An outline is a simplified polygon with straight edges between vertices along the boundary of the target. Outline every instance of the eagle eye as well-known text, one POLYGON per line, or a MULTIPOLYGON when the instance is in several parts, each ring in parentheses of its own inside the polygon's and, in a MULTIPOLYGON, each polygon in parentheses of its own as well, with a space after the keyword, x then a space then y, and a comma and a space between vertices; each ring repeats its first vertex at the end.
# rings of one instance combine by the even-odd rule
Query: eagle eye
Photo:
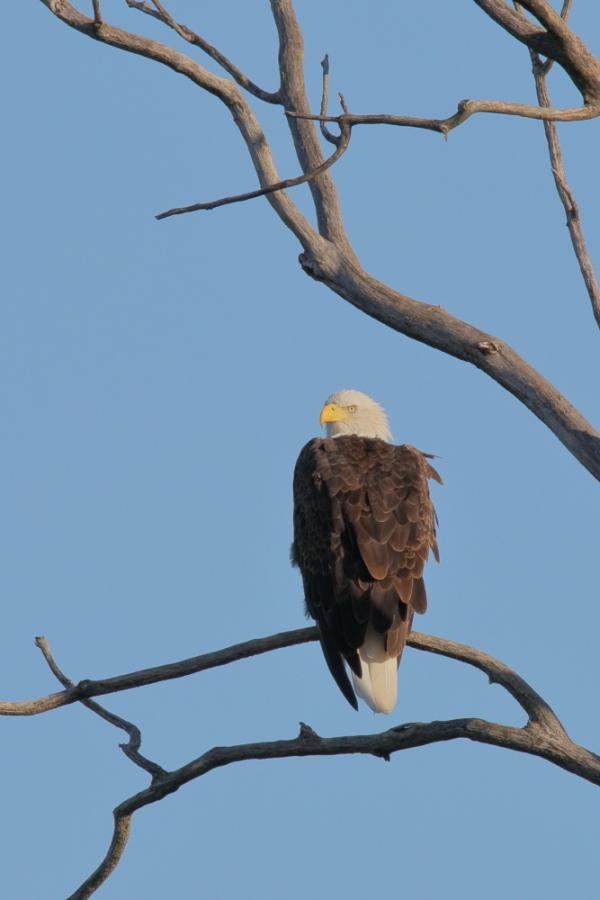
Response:
POLYGON ((346 407, 346 408, 349 413, 353 414, 356 412, 357 408, 357 406, 355 405, 350 405, 346 407))

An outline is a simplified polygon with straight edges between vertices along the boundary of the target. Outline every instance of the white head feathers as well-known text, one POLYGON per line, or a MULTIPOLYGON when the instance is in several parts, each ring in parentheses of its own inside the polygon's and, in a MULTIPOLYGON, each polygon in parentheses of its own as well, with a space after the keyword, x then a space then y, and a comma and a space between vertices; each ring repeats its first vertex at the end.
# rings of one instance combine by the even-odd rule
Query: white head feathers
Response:
POLYGON ((378 438, 385 441, 392 441, 392 436, 385 411, 378 403, 362 392, 355 390, 341 390, 331 395, 326 402, 321 415, 321 423, 326 425, 327 437, 334 437, 351 434, 371 438, 378 438))

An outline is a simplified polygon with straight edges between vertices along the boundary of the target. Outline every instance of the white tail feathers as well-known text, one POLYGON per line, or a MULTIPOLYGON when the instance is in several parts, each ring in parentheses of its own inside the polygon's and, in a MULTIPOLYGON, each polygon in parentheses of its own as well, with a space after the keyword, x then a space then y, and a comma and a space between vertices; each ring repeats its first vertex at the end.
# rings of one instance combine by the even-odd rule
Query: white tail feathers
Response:
POLYGON ((398 662, 396 657, 388 657, 385 648, 385 636, 378 633, 369 628, 365 637, 365 641, 358 651, 361 662, 362 675, 360 679, 352 672, 352 677, 357 694, 367 703, 374 712, 389 713, 395 708, 397 696, 398 662))

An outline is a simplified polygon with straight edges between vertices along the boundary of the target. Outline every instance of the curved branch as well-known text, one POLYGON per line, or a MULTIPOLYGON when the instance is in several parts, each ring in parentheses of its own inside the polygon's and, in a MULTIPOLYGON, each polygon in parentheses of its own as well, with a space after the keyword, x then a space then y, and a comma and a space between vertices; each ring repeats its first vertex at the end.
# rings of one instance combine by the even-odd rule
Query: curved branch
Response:
POLYGON ((595 784, 600 786, 600 757, 572 742, 561 728, 530 722, 522 728, 503 725, 476 718, 466 718, 426 723, 407 723, 377 734, 322 738, 302 722, 298 737, 292 740, 272 741, 213 748, 189 763, 157 780, 150 786, 119 804, 114 811, 115 828, 110 847, 103 861, 95 872, 69 900, 81 900, 88 897, 108 876, 120 859, 124 848, 119 841, 120 836, 129 826, 132 816, 137 810, 161 800, 184 785, 216 769, 241 761, 319 756, 333 756, 355 754, 369 755, 388 760, 392 754, 407 749, 451 740, 464 739, 500 747, 540 757, 595 784))
MULTIPOLYGON (((292 740, 257 742, 225 747, 214 747, 178 769, 168 772, 136 752, 129 754, 132 761, 146 769, 152 777, 151 785, 120 803, 114 810, 114 828, 111 842, 103 861, 68 900, 82 900, 91 896, 118 865, 127 843, 132 817, 137 810, 161 800, 184 785, 216 769, 241 761, 297 757, 363 754, 389 760, 391 755, 402 750, 461 738, 538 756, 592 783, 600 785, 600 757, 573 742, 548 704, 525 680, 504 663, 481 651, 449 640, 415 632, 407 640, 411 647, 451 658, 475 667, 486 674, 491 682, 503 686, 527 713, 527 724, 522 727, 507 726, 477 718, 468 718, 398 725, 380 733, 323 738, 302 722, 298 737, 292 740)), ((319 639, 317 629, 312 627, 272 635, 172 664, 98 682, 83 682, 76 686, 64 675, 54 660, 46 640, 42 638, 35 639, 55 677, 68 686, 65 696, 77 692, 68 702, 79 700, 111 723, 127 730, 134 743, 136 728, 93 702, 82 698, 85 693, 106 693, 182 676, 268 651, 319 639)))
MULTIPOLYGON (((414 632, 409 638, 409 645, 418 649, 443 655, 476 667, 488 675, 489 679, 505 688, 527 713, 528 719, 524 727, 507 726, 477 718, 465 718, 425 723, 406 723, 379 733, 323 738, 302 722, 296 739, 250 743, 225 747, 214 747, 177 770, 161 773, 154 777, 150 786, 123 801, 113 810, 114 828, 111 842, 103 861, 68 900, 85 900, 107 879, 122 857, 134 813, 143 807, 158 802, 184 785, 216 769, 241 761, 299 757, 362 754, 389 760, 392 754, 407 749, 451 740, 464 739, 538 756, 596 785, 600 785, 600 757, 573 742, 550 707, 524 679, 499 660, 466 645, 414 632)), ((271 649, 317 639, 317 628, 307 628, 283 633, 206 655, 203 660, 218 664, 271 649)), ((189 660, 177 665, 191 668, 189 660)), ((197 667, 202 657, 196 657, 197 667)))
POLYGON ((544 28, 530 21, 502 0, 473 0, 477 5, 510 34, 533 51, 559 63, 582 94, 585 105, 596 106, 600 105, 600 64, 579 37, 570 29, 561 15, 545 0, 519 0, 519 4, 540 21, 544 28))
MULTIPOLYGON (((566 221, 574 251, 591 304, 596 323, 600 328, 600 290, 583 232, 578 205, 567 181, 561 147, 556 126, 553 121, 544 121, 544 129, 550 160, 551 170, 559 198, 565 211, 566 221)), ((544 63, 538 54, 530 49, 529 51, 537 96, 540 107, 544 109, 550 108, 551 104, 547 84, 547 75, 554 60, 548 58, 544 63)), ((565 20, 570 10, 571 0, 564 0, 560 16, 565 20)))
MULTIPOLYGON (((310 225, 285 192, 278 190, 267 194, 267 198, 285 225, 295 234, 305 250, 301 262, 306 272, 324 283, 362 311, 405 335, 475 365, 515 396, 549 427, 569 450, 596 478, 600 479, 600 435, 573 406, 545 379, 503 342, 452 316, 440 308, 416 301, 383 285, 362 270, 345 237, 336 194, 326 171, 308 182, 313 192, 321 230, 331 240, 324 240, 310 225)), ((262 188, 279 183, 270 149, 257 120, 234 84, 209 72, 185 55, 163 45, 103 23, 99 25, 76 10, 68 0, 40 0, 58 17, 72 27, 97 40, 157 61, 186 76, 200 87, 217 96, 229 109, 245 141, 262 188)), ((282 80, 282 102, 300 116, 308 113, 302 71, 302 40, 290 0, 270 0, 280 39, 280 69, 282 80)), ((313 125, 297 117, 288 117, 303 170, 310 173, 323 162, 313 125)), ((592 82, 600 65, 588 65, 589 50, 580 60, 572 58, 581 42, 565 42, 561 36, 569 61, 582 67, 581 77, 588 77, 589 95, 593 99, 592 82)), ((499 0, 478 0, 480 5, 501 8, 504 16, 510 13, 522 35, 541 30, 499 0)), ((552 52, 552 41, 542 52, 564 65, 562 55, 552 52)), ((574 115, 587 117, 590 110, 572 110, 574 115)), ((466 105, 457 115, 471 114, 473 107, 466 105)), ((536 109, 539 116, 548 116, 550 112, 536 109)), ((527 39, 525 43, 538 46, 539 42, 527 39)), ((600 86, 596 98, 600 108, 600 86)))
MULTIPOLYGON (((321 62, 322 72, 322 96, 320 110, 320 115, 326 117, 328 113, 329 89, 329 57, 326 53, 321 62)), ((323 136, 327 141, 337 146, 340 141, 340 136, 333 134, 327 127, 325 119, 320 120, 320 129, 323 136)))
MULTIPOLYGON (((45 638, 36 638, 36 646, 48 649, 44 654, 56 677, 70 685, 64 692, 31 701, 4 701, 0 703, 0 715, 32 715, 93 697, 127 690, 186 676, 275 650, 319 640, 318 628, 311 626, 251 640, 222 649, 161 666, 141 670, 101 680, 84 680, 73 686, 49 659, 49 647, 45 638)), ((531 722, 563 731, 562 725, 546 702, 516 673, 505 664, 480 650, 447 639, 412 631, 407 642, 411 648, 444 656, 470 665, 485 673, 492 683, 497 683, 504 687, 523 708, 531 722)))
POLYGON ((234 195, 211 201, 198 203, 183 207, 173 208, 156 215, 158 221, 172 216, 204 210, 210 210, 233 203, 242 202, 271 194, 295 186, 312 181, 336 163, 350 145, 351 127, 344 123, 341 127, 341 134, 334 153, 320 164, 315 170, 302 175, 287 179, 247 193, 234 195))
MULTIPOLYGON (((114 726, 126 732, 129 738, 128 743, 119 745, 124 754, 135 764, 149 773, 153 779, 163 776, 167 773, 160 765, 146 757, 140 752, 140 748, 142 739, 140 730, 136 725, 113 713, 93 700, 81 699, 80 702, 91 711, 114 726)), ((67 688, 75 688, 74 683, 64 674, 55 661, 48 642, 45 637, 40 636, 35 639, 35 643, 41 651, 50 669, 60 683, 67 688)))
POLYGON ((360 125, 390 125, 431 130, 446 135, 476 113, 490 113, 528 118, 537 120, 569 122, 588 120, 600 116, 600 105, 565 108, 555 108, 500 101, 466 99, 459 102, 456 113, 443 119, 385 114, 354 114, 344 113, 337 116, 306 114, 286 109, 286 116, 295 119, 308 119, 322 123, 335 122, 341 127, 344 123, 351 126, 360 125))
POLYGON ((278 105, 281 101, 279 90, 272 92, 267 91, 261 88, 215 47, 187 26, 177 23, 161 4, 156 4, 158 9, 152 9, 146 0, 125 0, 128 6, 154 18, 169 26, 186 41, 198 47, 209 56, 231 75, 238 84, 252 95, 265 102, 278 105))
POLYGON ((442 308, 406 296, 381 283, 330 247, 301 255, 300 262, 307 274, 325 284, 361 311, 406 336, 474 365, 515 396, 548 427, 573 455, 596 479, 600 480, 600 435, 577 409, 549 382, 503 341, 453 316, 442 308))
POLYGON ((424 633, 412 632, 407 641, 408 645, 416 649, 447 657, 467 664, 478 669, 488 676, 490 684, 496 683, 504 688, 519 704, 527 714, 529 723, 540 725, 557 733, 566 734, 561 722, 548 704, 528 683, 505 663, 475 648, 442 638, 436 637, 424 633))
POLYGON ((131 815, 115 815, 113 834, 105 857, 97 868, 67 900, 87 900, 106 880, 114 870, 120 861, 128 840, 131 826, 131 815))
MULTIPOLYGON (((213 74, 188 56, 161 43, 110 25, 104 21, 99 25, 78 11, 69 0, 41 0, 42 4, 68 26, 93 39, 124 51, 140 55, 159 63, 186 77, 199 87, 217 97, 229 110, 245 142, 261 186, 277 183, 279 178, 269 145, 257 119, 236 85, 227 79, 213 74)), ((303 247, 314 246, 322 239, 286 194, 281 192, 274 192, 268 195, 268 199, 278 216, 297 238, 303 247)))

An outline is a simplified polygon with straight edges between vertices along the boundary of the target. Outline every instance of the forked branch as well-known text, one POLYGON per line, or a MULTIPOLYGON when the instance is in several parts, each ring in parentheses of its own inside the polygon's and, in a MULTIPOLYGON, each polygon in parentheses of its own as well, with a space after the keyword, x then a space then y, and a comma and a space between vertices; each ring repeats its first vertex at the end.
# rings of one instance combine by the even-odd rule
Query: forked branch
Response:
MULTIPOLYGON (((575 254, 591 304, 596 322, 600 328, 600 290, 583 232, 578 205, 567 180, 562 152, 555 121, 545 120, 543 124, 549 153, 552 174, 558 194, 566 215, 566 222, 575 254)), ((547 76, 553 63, 552 59, 542 60, 539 54, 530 49, 529 51, 539 107, 547 110, 551 105, 547 84, 547 76)), ((573 0, 564 0, 560 17, 566 21, 573 0)), ((521 4, 515 3, 517 10, 521 10, 521 4)))
MULTIPOLYGON (((105 22, 99 28, 66 0, 40 0, 63 22, 92 38, 161 63, 192 80, 199 87, 217 97, 227 106, 246 144, 260 182, 260 189, 249 194, 253 196, 265 195, 282 222, 295 234, 304 250, 300 261, 306 273, 328 285, 331 289, 360 310, 406 336, 475 365, 526 405, 561 441, 579 462, 600 480, 600 435, 572 404, 504 342, 452 316, 440 307, 417 301, 381 283, 364 271, 346 236, 337 195, 328 168, 340 155, 324 161, 306 97, 302 67, 303 43, 291 0, 270 0, 279 38, 280 102, 289 111, 288 122, 303 175, 298 178, 307 182, 312 193, 318 225, 317 232, 285 193, 275 167, 271 150, 259 123, 236 84, 207 71, 190 57, 158 42, 118 29, 105 22)), ((477 0, 478 4, 503 27, 529 47, 560 63, 582 92, 585 106, 569 110, 556 110, 492 101, 465 101, 454 116, 446 120, 428 120, 403 117, 403 124, 445 132, 474 113, 482 111, 560 119, 589 118, 600 110, 600 65, 548 4, 532 1, 526 6, 545 27, 532 23, 501 0, 477 0)), ((346 111, 335 119, 351 128, 356 124, 346 111)), ((214 202, 194 205, 197 209, 215 206, 214 202)), ((217 201, 230 203, 247 195, 217 201)))
MULTIPOLYGON (((346 150, 354 125, 387 124, 431 130, 446 135, 476 113, 503 114, 543 120, 548 132, 552 122, 585 120, 600 115, 600 64, 547 0, 522 0, 521 5, 536 19, 532 22, 503 0, 475 0, 476 4, 505 31, 527 46, 540 68, 536 76, 544 77, 553 61, 562 67, 582 95, 582 105, 567 109, 552 109, 548 97, 538 90, 539 106, 493 100, 466 100, 446 119, 382 115, 356 116, 345 109, 340 116, 327 116, 328 72, 324 69, 321 115, 311 115, 304 84, 302 35, 290 0, 270 0, 279 42, 279 88, 271 93, 261 88, 201 35, 176 21, 160 1, 125 0, 130 7, 155 19, 217 63, 231 79, 215 75, 191 57, 160 42, 112 26, 103 18, 99 0, 91 0, 92 18, 84 15, 68 0, 40 0, 55 16, 87 37, 165 65, 225 104, 247 147, 261 187, 245 194, 171 210, 160 217, 265 196, 283 223, 294 233, 303 249, 301 263, 305 271, 358 308, 397 331, 478 367, 525 404, 596 478, 600 479, 600 433, 545 379, 499 339, 453 317, 440 307, 414 300, 377 281, 363 270, 344 230, 338 197, 329 170, 346 150), (294 179, 280 180, 266 136, 241 90, 262 101, 283 106, 302 173, 294 179), (307 182, 312 194, 317 224, 314 228, 285 193, 284 189, 307 182), (319 120, 323 136, 337 147, 328 160, 323 157, 313 120, 319 120), (340 137, 331 133, 324 124, 331 121, 340 125, 340 137)), ((123 748, 132 762, 146 770, 152 779, 150 786, 125 800, 114 811, 114 835, 104 861, 71 897, 88 898, 113 871, 126 847, 132 815, 213 769, 243 760, 350 754, 366 754, 385 759, 406 748, 462 738, 535 755, 600 786, 600 758, 572 741, 548 704, 523 679, 504 664, 475 649, 415 632, 408 641, 412 647, 450 657, 479 669, 510 693, 527 715, 526 725, 517 728, 476 718, 400 725, 374 735, 321 737, 304 724, 295 739, 212 748, 177 770, 169 771, 140 754, 141 735, 138 727, 101 707, 92 697, 181 677, 261 653, 318 639, 313 627, 253 641, 175 663, 95 681, 72 682, 58 667, 44 638, 37 643, 64 690, 35 700, 0 703, 0 715, 34 715, 78 701, 130 736, 123 748)), ((549 146, 556 182, 569 219, 572 238, 593 304, 598 288, 587 275, 577 210, 565 180, 555 145, 549 146)))
MULTIPOLYGON (((120 803, 114 810, 114 831, 108 851, 100 865, 71 896, 70 900, 82 900, 92 895, 117 866, 125 848, 133 815, 137 810, 161 800, 181 787, 215 769, 246 760, 279 759, 297 757, 361 754, 389 760, 392 754, 407 749, 461 738, 538 756, 595 784, 600 786, 600 758, 571 740, 550 706, 524 679, 502 662, 474 648, 429 635, 414 632, 407 641, 411 647, 451 658, 477 668, 510 693, 527 715, 526 724, 521 727, 509 726, 477 718, 464 718, 426 723, 409 723, 396 726, 379 733, 334 737, 321 737, 308 726, 301 723, 300 734, 294 739, 253 743, 224 747, 214 747, 178 769, 168 772, 154 762, 151 767, 132 756, 132 761, 146 769, 152 776, 151 785, 120 803)), ((140 682, 140 673, 134 673, 135 683, 153 683, 166 677, 176 677, 271 650, 317 640, 317 631, 314 627, 270 636, 196 658, 195 668, 188 660, 144 672, 144 680, 140 682)), ((86 706, 119 728, 139 730, 90 701, 82 700, 86 706)), ((56 665, 45 639, 36 639, 56 677, 67 686, 72 684, 56 665)), ((104 689, 110 682, 117 690, 117 678, 95 683, 104 689)))
POLYGON ((153 0, 155 9, 146 0, 125 0, 128 6, 159 20, 170 27, 181 37, 189 43, 199 48, 222 67, 245 90, 262 101, 274 104, 279 104, 281 100, 279 91, 270 92, 263 89, 254 82, 228 58, 201 36, 185 25, 176 22, 161 3, 153 0))
POLYGON ((328 122, 351 126, 362 125, 390 125, 435 131, 446 136, 476 113, 489 113, 514 116, 538 120, 568 122, 588 120, 600 116, 600 105, 562 108, 543 107, 511 102, 487 100, 466 99, 459 102, 456 113, 443 119, 386 114, 358 114, 344 113, 336 116, 317 114, 303 114, 287 109, 286 114, 289 118, 317 121, 322 124, 328 122))
POLYGON ((281 181, 256 190, 241 194, 224 197, 216 200, 196 203, 188 206, 169 209, 156 215, 157 221, 174 216, 204 210, 211 210, 225 205, 242 202, 264 196, 312 181, 336 163, 348 148, 351 134, 350 126, 342 124, 340 138, 335 140, 336 149, 331 155, 313 170, 305 174, 287 179, 281 181))

